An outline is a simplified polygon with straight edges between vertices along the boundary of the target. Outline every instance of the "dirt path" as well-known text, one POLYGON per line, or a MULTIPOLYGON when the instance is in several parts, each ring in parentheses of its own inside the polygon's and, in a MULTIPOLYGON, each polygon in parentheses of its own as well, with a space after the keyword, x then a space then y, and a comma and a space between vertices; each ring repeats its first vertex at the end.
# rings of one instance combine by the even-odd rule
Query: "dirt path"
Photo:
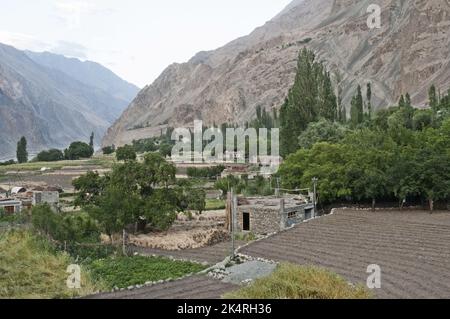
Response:
POLYGON ((366 272, 368 266, 372 264, 380 265, 382 272, 382 288, 376 291, 376 296, 382 298, 450 298, 450 213, 436 213, 431 215, 426 212, 379 212, 375 213, 358 211, 339 211, 338 213, 300 225, 291 230, 276 235, 270 238, 250 245, 240 251, 245 254, 277 261, 287 261, 304 265, 313 265, 325 267, 345 277, 352 282, 365 284, 368 276, 366 272))
POLYGON ((102 294, 88 297, 85 299, 220 299, 223 294, 238 289, 238 286, 213 279, 204 275, 199 275, 176 281, 162 284, 143 288, 136 290, 102 294))
MULTIPOLYGON (((155 255, 160 256, 171 257, 177 259, 181 259, 195 261, 201 263, 206 263, 210 265, 213 265, 223 261, 225 258, 231 254, 231 241, 227 241, 211 246, 200 248, 183 250, 175 251, 170 251, 157 249, 138 247, 133 247, 131 250, 145 256, 150 256, 155 255)), ((236 248, 244 244, 244 242, 236 241, 236 248)))

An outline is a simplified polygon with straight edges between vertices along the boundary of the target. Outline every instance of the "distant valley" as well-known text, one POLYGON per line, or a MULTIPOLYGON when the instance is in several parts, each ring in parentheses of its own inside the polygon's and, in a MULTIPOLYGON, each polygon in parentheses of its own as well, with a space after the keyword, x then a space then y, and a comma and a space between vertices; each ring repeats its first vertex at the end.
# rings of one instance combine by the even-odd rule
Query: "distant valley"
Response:
POLYGON ((97 63, 75 59, 49 53, 24 52, 7 45, 0 44, 0 135, 2 139, 0 146, 0 161, 15 158, 16 143, 22 136, 26 137, 30 154, 35 154, 43 149, 52 148, 65 148, 72 142, 77 140, 88 141, 90 134, 94 132, 96 145, 100 145, 101 139, 107 129, 121 114, 138 92, 139 88, 123 80, 106 68, 97 63))

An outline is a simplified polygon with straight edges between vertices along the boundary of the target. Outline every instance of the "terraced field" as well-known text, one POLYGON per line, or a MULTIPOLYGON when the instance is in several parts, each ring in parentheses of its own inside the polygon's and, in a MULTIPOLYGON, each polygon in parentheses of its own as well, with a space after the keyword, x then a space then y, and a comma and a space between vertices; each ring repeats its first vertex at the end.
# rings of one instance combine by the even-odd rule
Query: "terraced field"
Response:
POLYGON ((220 299, 222 295, 233 290, 238 289, 238 287, 232 284, 224 283, 220 281, 212 279, 204 275, 199 275, 176 281, 162 284, 139 289, 131 291, 126 291, 114 293, 95 295, 85 299, 220 299))
POLYGON ((368 276, 366 272, 369 265, 376 264, 382 268, 382 288, 374 292, 378 298, 450 298, 450 212, 435 213, 431 215, 427 212, 383 212, 339 211, 335 214, 299 225, 291 230, 276 235, 270 238, 253 244, 242 249, 240 253, 278 261, 287 261, 304 265, 313 265, 325 267, 343 276, 352 282, 365 284, 368 276))

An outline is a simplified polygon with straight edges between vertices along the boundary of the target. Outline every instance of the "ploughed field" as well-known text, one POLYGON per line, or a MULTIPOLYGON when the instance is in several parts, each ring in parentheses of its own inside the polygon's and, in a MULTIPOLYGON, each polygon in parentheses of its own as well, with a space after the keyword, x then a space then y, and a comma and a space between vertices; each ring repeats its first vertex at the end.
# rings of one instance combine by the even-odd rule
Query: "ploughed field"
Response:
POLYGON ((89 296, 85 299, 220 299, 223 294, 238 289, 238 287, 232 284, 224 283, 220 281, 212 279, 204 275, 197 275, 180 280, 143 288, 130 291, 127 291, 89 296))
POLYGON ((369 275, 366 268, 370 265, 375 264, 381 266, 381 289, 375 289, 374 294, 380 298, 450 298, 450 212, 437 212, 431 215, 427 212, 419 211, 370 212, 364 211, 338 211, 337 213, 301 224, 292 229, 245 247, 240 252, 247 255, 278 261, 287 261, 303 265, 312 265, 324 267, 341 275, 353 283, 365 284, 369 275))

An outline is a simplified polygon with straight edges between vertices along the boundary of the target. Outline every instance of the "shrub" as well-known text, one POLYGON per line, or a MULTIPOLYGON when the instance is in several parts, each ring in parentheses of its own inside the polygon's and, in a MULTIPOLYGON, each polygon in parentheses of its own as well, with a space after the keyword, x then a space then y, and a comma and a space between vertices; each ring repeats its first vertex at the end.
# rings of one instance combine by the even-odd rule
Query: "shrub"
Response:
POLYGON ((96 223, 85 213, 78 213, 76 214, 63 216, 53 211, 48 204, 35 206, 32 210, 32 224, 35 230, 39 231, 41 233, 51 237, 55 240, 62 242, 92 243, 99 242, 100 236, 100 231, 96 223))
POLYGON ((249 286, 225 295, 224 298, 229 299, 367 299, 371 298, 371 294, 364 287, 360 286, 353 287, 345 280, 339 276, 322 268, 299 266, 286 263, 279 266, 273 274, 265 278, 259 279, 249 286))
POLYGON ((57 149, 50 149, 52 150, 44 151, 40 152, 37 156, 36 160, 39 162, 53 162, 60 161, 64 159, 64 155, 63 152, 57 149))

